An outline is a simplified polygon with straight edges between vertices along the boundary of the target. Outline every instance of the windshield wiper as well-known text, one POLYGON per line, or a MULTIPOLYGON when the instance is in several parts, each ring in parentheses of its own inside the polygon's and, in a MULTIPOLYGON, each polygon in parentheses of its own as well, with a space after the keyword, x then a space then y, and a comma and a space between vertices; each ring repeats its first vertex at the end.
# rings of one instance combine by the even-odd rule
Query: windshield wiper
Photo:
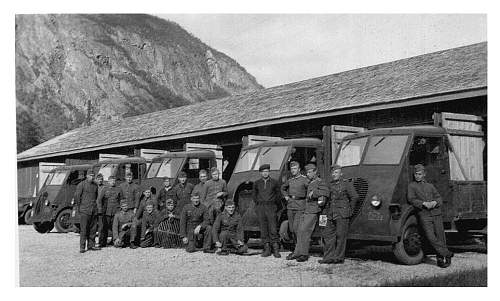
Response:
POLYGON ((240 157, 241 160, 248 152, 249 151, 246 151, 243 153, 242 154, 240 157))
POLYGON ((342 150, 346 150, 345 149, 352 141, 353 140, 349 140, 342 148, 342 150))
POLYGON ((267 150, 263 152, 261 156, 265 156, 271 149, 272 148, 268 148, 267 150))
POLYGON ((375 147, 381 143, 382 141, 386 139, 386 136, 385 136, 381 138, 378 142, 374 144, 374 148, 375 147))

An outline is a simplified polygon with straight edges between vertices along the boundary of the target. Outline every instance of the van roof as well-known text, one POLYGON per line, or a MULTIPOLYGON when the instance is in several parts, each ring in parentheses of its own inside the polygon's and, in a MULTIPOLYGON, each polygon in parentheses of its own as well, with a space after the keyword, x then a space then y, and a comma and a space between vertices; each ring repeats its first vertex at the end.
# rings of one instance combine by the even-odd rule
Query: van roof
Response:
POLYGON ((298 138, 296 139, 287 139, 275 141, 267 141, 260 143, 250 145, 243 148, 243 150, 246 150, 260 147, 265 146, 287 146, 291 145, 297 147, 317 147, 322 145, 322 141, 320 139, 316 138, 298 138))
POLYGON ((60 172, 58 171, 75 170, 85 170, 85 171, 96 166, 95 164, 81 164, 79 165, 67 165, 55 167, 55 168, 49 171, 49 173, 60 172))
POLYGON ((433 135, 441 135, 447 133, 445 129, 441 127, 433 126, 427 125, 429 126, 423 125, 425 126, 410 126, 400 127, 380 128, 357 133, 344 137, 348 139, 352 138, 369 136, 378 135, 405 134, 433 135))
POLYGON ((100 161, 97 163, 95 164, 111 164, 130 163, 145 163, 149 161, 151 161, 141 157, 125 157, 127 158, 108 159, 107 159, 100 161))
POLYGON ((152 160, 155 161, 167 158, 184 158, 188 157, 193 158, 215 158, 215 154, 213 151, 207 150, 191 150, 189 151, 171 152, 163 154, 153 158, 152 160))

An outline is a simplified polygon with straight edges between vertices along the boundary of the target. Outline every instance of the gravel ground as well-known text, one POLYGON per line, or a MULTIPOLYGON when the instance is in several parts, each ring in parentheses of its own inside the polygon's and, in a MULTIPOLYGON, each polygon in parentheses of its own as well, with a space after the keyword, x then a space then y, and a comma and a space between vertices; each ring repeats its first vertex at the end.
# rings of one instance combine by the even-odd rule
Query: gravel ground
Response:
MULTIPOLYGON (((451 268, 443 269, 435 266, 435 256, 430 256, 424 263, 417 266, 402 266, 385 259, 347 258, 344 265, 320 265, 317 261, 321 257, 312 257, 308 262, 300 263, 283 259, 289 252, 282 252, 282 258, 262 258, 258 255, 250 256, 220 256, 198 252, 189 255, 183 249, 118 249, 111 247, 95 252, 87 252, 83 254, 78 253, 79 236, 73 233, 66 234, 52 233, 41 235, 30 226, 19 226, 19 276, 20 286, 241 286, 368 286, 385 285, 403 280, 450 274, 459 272, 487 268, 487 255, 473 252, 456 253, 451 268)), ((257 253, 259 249, 251 249, 257 253)))

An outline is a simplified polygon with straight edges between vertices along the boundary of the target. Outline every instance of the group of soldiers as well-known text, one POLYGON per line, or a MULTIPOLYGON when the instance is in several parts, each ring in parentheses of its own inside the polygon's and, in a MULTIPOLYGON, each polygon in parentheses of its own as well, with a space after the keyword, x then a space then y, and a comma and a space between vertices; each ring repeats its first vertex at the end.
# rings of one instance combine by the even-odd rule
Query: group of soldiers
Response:
MULTIPOLYGON (((194 252, 200 248, 206 253, 216 253, 220 255, 245 254, 248 250, 244 240, 242 219, 232 199, 228 198, 227 185, 215 167, 209 173, 202 169, 199 174, 200 183, 196 185, 188 183, 185 172, 179 173, 177 185, 172 186, 169 178, 164 179, 164 185, 154 197, 150 190, 140 191, 140 187, 132 181, 132 174, 127 172, 125 182, 117 188, 115 178, 109 176, 109 185, 102 185, 102 175, 98 175, 95 181, 93 170, 88 170, 86 180, 78 184, 75 194, 75 202, 80 214, 80 253, 108 246, 108 234, 112 229, 112 244, 116 247, 165 247, 158 230, 161 223, 174 218, 180 220, 178 235, 187 252, 194 252), (95 245, 95 232, 99 233, 99 246, 95 245)), ((296 248, 285 259, 303 262, 309 260, 309 249, 311 237, 318 221, 324 243, 323 258, 318 262, 322 264, 338 264, 344 262, 349 221, 352 215, 352 206, 358 201, 359 197, 351 182, 343 179, 341 165, 331 165, 331 182, 319 177, 316 165, 308 163, 305 167, 306 176, 302 174, 300 164, 293 160, 290 164, 290 176, 282 185, 270 175, 270 164, 264 164, 259 167, 261 177, 253 183, 252 196, 260 228, 260 237, 263 244, 262 257, 281 257, 278 227, 278 209, 285 199, 289 229, 296 248)), ((408 201, 415 207, 428 240, 437 252, 437 261, 440 268, 449 266, 453 255, 446 246, 440 208, 442 201, 435 187, 425 181, 425 168, 418 164, 415 168, 415 181, 408 186, 408 201)))

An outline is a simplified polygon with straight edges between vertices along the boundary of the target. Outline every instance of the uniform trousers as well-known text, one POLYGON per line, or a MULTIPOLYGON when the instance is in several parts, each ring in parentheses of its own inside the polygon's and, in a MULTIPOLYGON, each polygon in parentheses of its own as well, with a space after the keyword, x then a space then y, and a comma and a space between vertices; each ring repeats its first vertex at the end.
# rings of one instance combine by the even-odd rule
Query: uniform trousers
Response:
POLYGON ((222 245, 222 250, 227 251, 231 249, 235 249, 239 252, 243 252, 243 253, 247 251, 247 247, 245 245, 241 246, 239 246, 237 237, 237 233, 232 232, 228 231, 221 231, 220 235, 219 233, 219 238, 222 245))
POLYGON ((300 223, 300 218, 304 211, 305 210, 288 209, 287 212, 289 230, 292 234, 293 232, 294 239, 296 239, 297 233, 300 223))
POLYGON ((90 214, 80 213, 80 250, 84 250, 87 244, 87 248, 91 248, 95 246, 95 240, 97 229, 97 216, 94 214, 90 214))
POLYGON ((265 205, 261 204, 257 204, 255 209, 259 223, 260 229, 261 239, 262 243, 279 243, 279 238, 277 224, 277 206, 274 204, 265 205))
POLYGON ((98 239, 100 247, 104 247, 107 246, 107 239, 110 232, 112 232, 112 225, 114 216, 106 215, 102 215, 97 219, 99 219, 98 230, 99 235, 99 239, 98 239))
POLYGON ((441 214, 437 216, 426 216, 424 217, 420 216, 419 219, 422 227, 424 231, 425 235, 429 242, 435 250, 438 256, 444 257, 451 256, 452 253, 447 249, 446 244, 446 240, 443 223, 441 214))
POLYGON ((343 260, 345 256, 346 245, 348 228, 349 226, 349 218, 345 218, 339 217, 334 219, 328 216, 327 223, 325 227, 322 231, 322 235, 325 242, 323 256, 323 260, 343 260))
POLYGON ((209 226, 203 227, 201 228, 198 234, 194 234, 194 228, 188 230, 188 243, 186 249, 187 252, 193 252, 197 249, 195 248, 202 246, 204 250, 208 250, 211 248, 211 244, 212 240, 211 237, 212 227, 208 225, 209 226))
MULTIPOLYGON (((130 241, 130 232, 131 232, 130 228, 128 229, 119 231, 118 237, 120 241, 121 242, 114 242, 114 246, 117 247, 124 247, 128 245, 130 241)), ((112 238, 115 239, 116 241, 116 238, 112 238)))
POLYGON ((297 242, 293 254, 296 256, 300 256, 302 255, 309 256, 310 239, 313 232, 315 228, 318 218, 318 213, 304 213, 300 216, 300 220, 299 227, 297 233, 297 242))

